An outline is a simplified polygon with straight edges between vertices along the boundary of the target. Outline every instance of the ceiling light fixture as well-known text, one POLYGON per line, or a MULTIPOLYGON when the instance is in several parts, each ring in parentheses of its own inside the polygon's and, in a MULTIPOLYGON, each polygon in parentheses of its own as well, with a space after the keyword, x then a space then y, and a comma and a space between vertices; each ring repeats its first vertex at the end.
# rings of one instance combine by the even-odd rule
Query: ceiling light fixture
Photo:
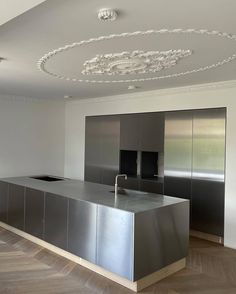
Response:
POLYGON ((117 12, 113 9, 109 8, 102 8, 104 9, 100 9, 98 13, 98 19, 102 21, 112 21, 116 20, 117 16, 117 12))
POLYGON ((67 99, 68 99, 73 97, 69 95, 65 95, 64 98, 67 99))

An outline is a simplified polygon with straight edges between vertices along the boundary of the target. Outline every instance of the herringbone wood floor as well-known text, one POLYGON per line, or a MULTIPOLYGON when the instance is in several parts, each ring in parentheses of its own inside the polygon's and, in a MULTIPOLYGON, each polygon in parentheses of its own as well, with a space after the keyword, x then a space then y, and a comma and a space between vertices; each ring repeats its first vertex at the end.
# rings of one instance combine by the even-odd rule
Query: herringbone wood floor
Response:
MULTIPOLYGON (((52 253, 33 243, 5 230, 0 228, 0 294, 11 294, 78 294, 98 293, 107 294, 129 294, 133 292, 109 280, 57 255, 52 253)), ((196 294, 236 294, 236 250, 232 250, 210 242, 192 238, 190 241, 189 255, 187 261, 187 268, 142 291, 142 293, 173 294, 191 293, 196 294)))

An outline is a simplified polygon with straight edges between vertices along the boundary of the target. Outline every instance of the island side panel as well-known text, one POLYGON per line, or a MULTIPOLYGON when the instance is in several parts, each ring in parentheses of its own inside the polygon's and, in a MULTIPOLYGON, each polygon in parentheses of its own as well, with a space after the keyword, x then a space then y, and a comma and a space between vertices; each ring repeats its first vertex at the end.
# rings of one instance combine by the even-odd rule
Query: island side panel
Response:
POLYGON ((4 182, 0 181, 0 221, 7 223, 7 204, 8 192, 8 188, 9 184, 4 182))
POLYGON ((166 266, 186 257, 188 253, 189 231, 189 201, 185 201, 180 203, 164 207, 138 213, 135 214, 134 237, 134 279, 135 281, 157 271, 166 266))
POLYGON ((26 187, 25 194, 25 231, 30 234, 41 239, 43 239, 44 227, 44 192, 26 187))
POLYGON ((8 223, 9 225, 21 230, 24 231, 24 206, 25 200, 24 202, 25 194, 25 187, 19 185, 11 184, 9 185, 8 204, 8 223))
POLYGON ((84 259, 93 263, 96 263, 96 236, 97 214, 97 205, 92 203, 71 199, 69 199, 69 214, 68 221, 69 219, 68 228, 68 251, 84 259))
POLYGON ((120 276, 132 281, 133 279, 133 235, 133 228, 134 214, 130 212, 120 210, 102 206, 98 205, 97 224, 97 260, 96 264, 120 276))
POLYGON ((67 250, 67 235, 68 229, 67 231, 68 221, 68 198, 57 195, 50 193, 46 193, 45 198, 45 233, 44 237, 46 242, 50 243, 62 249, 67 250))

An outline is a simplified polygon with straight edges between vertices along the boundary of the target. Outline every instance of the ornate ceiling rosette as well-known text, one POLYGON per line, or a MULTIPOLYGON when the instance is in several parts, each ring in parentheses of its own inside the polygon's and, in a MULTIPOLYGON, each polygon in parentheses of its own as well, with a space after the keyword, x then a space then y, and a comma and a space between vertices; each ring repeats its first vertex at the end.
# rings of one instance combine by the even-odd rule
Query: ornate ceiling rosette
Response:
POLYGON ((136 50, 131 52, 125 51, 127 52, 100 55, 96 55, 93 59, 87 60, 84 64, 84 69, 82 72, 83 75, 117 75, 140 74, 155 73, 173 66, 176 65, 179 60, 192 54, 192 50, 187 50, 177 49, 179 50, 157 51, 144 51, 136 50))
MULTIPOLYGON (((171 35, 192 35, 217 38, 234 42, 236 41, 236 35, 217 31, 211 31, 204 29, 162 29, 158 30, 153 30, 130 32, 115 34, 84 40, 63 46, 49 52, 39 59, 37 63, 38 69, 43 72, 58 79, 76 82, 97 83, 126 83, 150 81, 183 76, 208 70, 224 65, 236 59, 236 55, 235 53, 225 57, 212 63, 203 65, 179 72, 166 73, 162 75, 157 75, 157 74, 176 65, 186 57, 191 55, 193 51, 189 49, 172 49, 165 51, 143 51, 139 50, 108 54, 101 54, 91 59, 84 62, 84 67, 81 65, 80 75, 76 76, 69 76, 65 74, 61 74, 47 67, 49 61, 61 53, 65 52, 77 47, 81 47, 96 43, 97 42, 104 42, 115 39, 117 40, 121 39, 154 35, 162 35, 166 34, 171 35), (123 76, 121 77, 131 76, 132 73, 132 78, 102 79, 95 79, 95 76, 104 77, 123 76), (144 74, 150 74, 146 78, 144 74), (158 58, 163 60, 157 61, 158 58), (143 76, 138 77, 139 74, 143 76), (83 78, 85 75, 87 78, 83 78)), ((194 49, 194 55, 196 53, 194 49)))

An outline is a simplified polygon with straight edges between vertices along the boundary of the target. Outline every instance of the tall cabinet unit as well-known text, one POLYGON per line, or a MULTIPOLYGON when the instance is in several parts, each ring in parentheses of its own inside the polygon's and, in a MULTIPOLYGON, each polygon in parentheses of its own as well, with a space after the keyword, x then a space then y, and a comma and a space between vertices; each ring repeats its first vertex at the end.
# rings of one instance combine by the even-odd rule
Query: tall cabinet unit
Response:
POLYGON ((119 185, 125 188, 146 191, 146 192, 163 193, 163 170, 164 148, 164 113, 154 113, 125 114, 120 116, 120 153, 120 171, 128 175, 128 180, 119 179, 119 185), (136 165, 135 173, 129 173, 129 170, 136 165), (127 171, 123 168, 126 164, 127 171), (136 154, 136 159, 132 156, 136 154), (122 162, 125 157, 126 161, 122 162))
POLYGON ((191 188, 192 166, 192 115, 193 117, 192 111, 178 111, 174 112, 169 112, 165 114, 165 148, 164 152, 165 156, 164 181, 164 194, 187 199, 191 199, 191 188))
POLYGON ((119 116, 101 116, 97 117, 87 117, 86 120, 85 148, 85 180, 92 182, 113 185, 115 180, 115 176, 119 173, 119 157, 120 135, 120 120, 119 116))
POLYGON ((131 189, 163 194, 164 162, 164 113, 140 113, 136 114, 113 115, 88 117, 86 118, 85 151, 85 180, 91 182, 114 185, 115 181, 115 176, 120 173, 124 173, 128 175, 127 181, 120 177, 118 185, 121 187, 131 189))
POLYGON ((223 237, 224 233, 224 181, 225 159, 225 132, 226 110, 222 108, 220 109, 208 109, 188 111, 179 111, 166 113, 165 122, 165 143, 164 194, 172 196, 190 199, 191 209, 191 229, 217 236, 223 237))
POLYGON ((225 152, 225 109, 205 109, 203 110, 198 110, 193 112, 193 149, 192 172, 192 229, 211 234, 221 236, 223 236, 224 230, 224 188, 225 152))

